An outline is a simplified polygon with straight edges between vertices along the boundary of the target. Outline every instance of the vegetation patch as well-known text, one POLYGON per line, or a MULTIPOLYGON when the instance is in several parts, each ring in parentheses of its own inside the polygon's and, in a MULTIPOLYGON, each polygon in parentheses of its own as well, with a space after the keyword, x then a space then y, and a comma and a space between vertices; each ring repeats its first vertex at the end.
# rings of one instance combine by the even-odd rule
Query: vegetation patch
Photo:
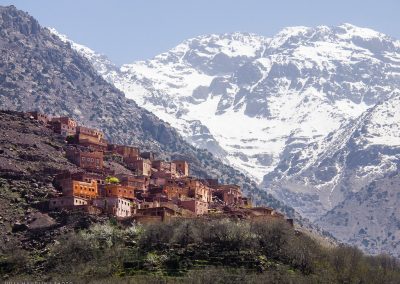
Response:
POLYGON ((122 227, 114 223, 96 224, 87 229, 71 232, 61 236, 38 256, 35 252, 15 249, 3 250, 0 255, 0 273, 3 279, 12 280, 64 280, 83 282, 162 283, 400 283, 400 266, 397 260, 387 256, 365 256, 357 248, 342 246, 330 249, 322 247, 308 236, 297 232, 283 221, 257 221, 224 219, 212 220, 197 219, 193 220, 184 220, 180 219, 172 222, 122 227))

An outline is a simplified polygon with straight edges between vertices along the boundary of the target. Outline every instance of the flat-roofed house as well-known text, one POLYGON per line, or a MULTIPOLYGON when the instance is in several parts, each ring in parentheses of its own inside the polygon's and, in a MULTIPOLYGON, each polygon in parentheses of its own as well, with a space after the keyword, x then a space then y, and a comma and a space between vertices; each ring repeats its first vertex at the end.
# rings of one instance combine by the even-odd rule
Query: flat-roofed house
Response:
POLYGON ((127 162, 127 167, 135 172, 136 175, 151 176, 151 161, 146 159, 140 158, 134 159, 128 163, 127 162))
POLYGON ((123 218, 132 216, 132 202, 129 200, 124 198, 118 197, 104 197, 106 198, 101 198, 93 200, 93 204, 97 207, 102 208, 106 213, 111 214, 117 217, 123 218))
POLYGON ((54 132, 60 134, 65 137, 69 136, 73 136, 76 134, 77 122, 72 119, 68 117, 53 117, 49 123, 54 132))
POLYGON ((92 171, 101 171, 103 168, 103 152, 98 151, 94 152, 85 151, 81 151, 77 149, 69 149, 65 152, 67 152, 67 158, 78 166, 84 169, 92 171))
POLYGON ((88 204, 88 200, 84 198, 76 196, 61 196, 63 197, 53 198, 49 200, 49 208, 50 210, 59 209, 72 209, 75 207, 84 206, 88 204))
POLYGON ((177 174, 181 176, 181 177, 185 177, 189 176, 189 165, 187 161, 183 160, 175 160, 171 163, 174 163, 176 166, 176 170, 177 174))
POLYGON ((79 144, 86 147, 103 152, 107 150, 108 145, 107 141, 104 138, 104 133, 99 130, 82 126, 78 126, 76 130, 77 139, 79 144))
POLYGON ((140 150, 138 147, 122 145, 112 144, 110 144, 107 149, 113 153, 121 155, 124 159, 129 158, 135 158, 140 157, 140 150))
POLYGON ((49 123, 50 119, 50 117, 48 115, 41 113, 37 111, 31 111, 33 112, 28 112, 28 115, 37 121, 43 124, 43 125, 47 125, 49 123))
POLYGON ((215 187, 214 187, 212 192, 213 196, 215 196, 225 203, 225 205, 243 205, 242 194, 240 187, 236 185, 219 185, 215 187))
POLYGON ((156 161, 152 161, 152 168, 155 168, 159 172, 171 173, 173 175, 177 174, 176 173, 176 166, 175 164, 171 162, 167 162, 162 160, 154 160, 156 161))
POLYGON ((99 197, 99 191, 97 186, 97 182, 95 180, 91 180, 91 182, 86 182, 75 180, 69 179, 71 180, 67 180, 63 181, 62 187, 63 195, 66 196, 72 196, 79 197, 87 199, 91 199, 99 197))
POLYGON ((191 211, 195 213, 196 215, 200 215, 207 214, 208 212, 209 203, 199 200, 192 199, 189 199, 185 200, 180 200, 179 202, 179 206, 186 209, 191 211))
POLYGON ((131 200, 135 199, 135 187, 131 186, 124 186, 120 184, 106 184, 104 188, 106 197, 118 197, 127 199, 131 200))

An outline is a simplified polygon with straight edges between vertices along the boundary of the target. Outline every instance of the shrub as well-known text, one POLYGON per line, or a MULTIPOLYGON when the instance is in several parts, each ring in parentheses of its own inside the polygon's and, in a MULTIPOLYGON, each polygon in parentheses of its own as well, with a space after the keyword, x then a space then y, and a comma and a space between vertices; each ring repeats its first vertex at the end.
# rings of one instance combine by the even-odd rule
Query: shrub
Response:
POLYGON ((108 176, 107 178, 106 176, 105 182, 111 184, 116 184, 120 183, 120 180, 116 177, 112 176, 108 176))

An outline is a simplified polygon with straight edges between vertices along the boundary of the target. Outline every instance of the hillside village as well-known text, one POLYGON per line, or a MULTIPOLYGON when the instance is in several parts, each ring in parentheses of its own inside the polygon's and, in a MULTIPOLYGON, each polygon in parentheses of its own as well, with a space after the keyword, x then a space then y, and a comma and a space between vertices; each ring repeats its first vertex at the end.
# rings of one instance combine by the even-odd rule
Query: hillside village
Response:
MULTIPOLYGON (((138 147, 112 144, 107 141, 101 131, 80 125, 70 117, 50 117, 45 114, 37 112, 28 112, 30 119, 37 120, 42 126, 50 129, 65 138, 66 144, 65 151, 66 157, 80 168, 79 172, 64 171, 55 176, 54 183, 60 190, 59 196, 49 200, 48 210, 81 210, 95 215, 105 214, 113 216, 119 220, 133 220, 140 223, 148 223, 166 221, 176 218, 193 218, 203 216, 220 216, 251 219, 263 219, 274 218, 285 219, 283 215, 271 208, 263 207, 252 207, 251 200, 243 195, 240 187, 233 184, 220 184, 217 179, 201 179, 190 176, 189 163, 184 160, 175 160, 171 161, 159 160, 153 152, 142 152, 138 147), (106 161, 112 161, 121 168, 106 167, 106 161)), ((293 225, 293 219, 286 219, 288 223, 293 225)))

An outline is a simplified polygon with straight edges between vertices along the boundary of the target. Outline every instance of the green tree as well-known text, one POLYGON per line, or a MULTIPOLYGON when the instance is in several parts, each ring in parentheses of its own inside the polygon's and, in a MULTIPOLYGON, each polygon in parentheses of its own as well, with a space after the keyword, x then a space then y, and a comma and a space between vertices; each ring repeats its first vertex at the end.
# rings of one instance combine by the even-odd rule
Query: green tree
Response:
POLYGON ((112 176, 108 176, 105 180, 106 183, 112 184, 116 184, 120 183, 120 180, 116 177, 112 176))

